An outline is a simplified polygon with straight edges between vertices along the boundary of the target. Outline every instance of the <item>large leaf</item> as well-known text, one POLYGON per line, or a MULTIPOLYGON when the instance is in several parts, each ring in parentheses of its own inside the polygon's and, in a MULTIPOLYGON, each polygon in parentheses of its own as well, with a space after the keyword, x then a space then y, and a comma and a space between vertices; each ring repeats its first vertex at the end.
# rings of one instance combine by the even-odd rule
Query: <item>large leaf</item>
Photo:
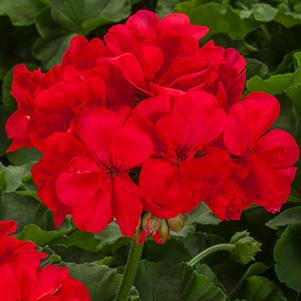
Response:
POLYGON ((209 27, 210 31, 210 35, 221 33, 225 33, 234 40, 239 40, 244 39, 245 36, 259 26, 260 23, 254 20, 247 18, 242 18, 230 5, 215 3, 208 3, 201 5, 197 5, 192 8, 192 3, 199 3, 196 1, 192 1, 188 2, 184 2, 177 5, 176 10, 187 13, 190 17, 192 23, 200 25, 205 25, 209 27))
POLYGON ((27 240, 35 242, 38 246, 43 246, 47 244, 51 241, 56 239, 68 233, 72 228, 69 223, 68 226, 62 228, 58 230, 54 230, 48 231, 42 230, 38 225, 34 224, 28 224, 30 225, 26 225, 23 229, 22 232, 19 233, 18 238, 19 239, 27 240))
POLYGON ((287 92, 289 88, 299 85, 301 85, 301 52, 296 52, 294 56, 296 67, 296 71, 294 72, 282 74, 277 74, 273 75, 266 79, 263 79, 257 75, 247 81, 246 86, 249 92, 256 91, 261 91, 275 95, 278 95, 287 92))
POLYGON ((183 264, 178 265, 166 261, 164 262, 153 263, 143 260, 141 262, 135 284, 143 301, 225 301, 226 299, 224 292, 205 276, 195 271, 183 264))
POLYGON ((22 26, 32 24, 42 7, 41 2, 43 1, 37 0, 1 0, 0 3, 0 15, 8 15, 14 25, 22 26))
POLYGON ((41 37, 34 46, 34 55, 41 60, 46 68, 50 68, 60 61, 63 54, 69 45, 70 39, 76 34, 84 34, 86 35, 99 26, 122 20, 128 16, 130 12, 130 5, 128 0, 95 0, 91 1, 85 0, 50 0, 49 2, 50 8, 44 9, 39 15, 36 20, 36 26, 41 37))
POLYGON ((283 295, 283 294, 276 284, 264 277, 260 276, 250 276, 246 281, 241 291, 241 293, 242 297, 247 299, 249 301, 287 301, 287 300, 283 295))
POLYGON ((301 225, 289 225, 286 229, 282 234, 280 238, 277 242, 274 251, 274 258, 276 262, 275 267, 275 271, 280 281, 284 282, 288 287, 293 289, 301 293, 301 242, 300 237, 301 229, 301 225))
POLYGON ((51 219, 49 215, 49 211, 38 201, 32 196, 25 194, 21 192, 11 192, 9 193, 3 193, 0 204, 0 220, 14 220, 18 223, 18 228, 21 229, 28 224, 36 224, 45 229, 47 228, 50 223, 51 226, 51 219))
MULTIPOLYGON (((113 300, 120 285, 122 277, 122 275, 118 274, 115 269, 111 269, 106 266, 99 265, 92 263, 77 264, 69 263, 64 264, 69 270, 71 275, 79 280, 86 285, 91 295, 92 301, 113 301, 113 300)), ((130 295, 129 300, 135 301, 139 299, 138 295, 135 289, 133 288, 130 295)))

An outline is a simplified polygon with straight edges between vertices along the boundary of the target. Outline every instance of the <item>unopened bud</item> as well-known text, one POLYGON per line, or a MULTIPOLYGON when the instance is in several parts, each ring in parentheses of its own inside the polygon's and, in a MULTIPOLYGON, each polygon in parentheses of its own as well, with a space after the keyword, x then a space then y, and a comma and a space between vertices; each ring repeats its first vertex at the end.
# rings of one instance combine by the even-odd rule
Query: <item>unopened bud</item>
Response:
POLYGON ((145 241, 147 237, 147 234, 145 230, 141 229, 140 228, 137 232, 136 237, 136 243, 139 244, 143 244, 145 241))
POLYGON ((159 229, 161 225, 161 220, 158 218, 152 215, 152 214, 148 212, 144 214, 142 221, 142 227, 145 231, 146 233, 150 235, 154 235, 159 229))
POLYGON ((168 219, 167 221, 168 225, 172 231, 179 232, 181 231, 184 226, 185 222, 185 220, 184 218, 181 214, 173 218, 168 219))
POLYGON ((242 264, 246 264, 253 260, 254 260, 255 255, 261 250, 260 248, 261 244, 254 239, 247 230, 242 232, 238 232, 231 238, 230 243, 231 243, 236 246, 230 252, 230 256, 236 261, 242 264))
POLYGON ((169 237, 169 228, 165 220, 163 220, 162 219, 161 224, 159 229, 153 236, 154 241, 158 244, 163 244, 169 237))

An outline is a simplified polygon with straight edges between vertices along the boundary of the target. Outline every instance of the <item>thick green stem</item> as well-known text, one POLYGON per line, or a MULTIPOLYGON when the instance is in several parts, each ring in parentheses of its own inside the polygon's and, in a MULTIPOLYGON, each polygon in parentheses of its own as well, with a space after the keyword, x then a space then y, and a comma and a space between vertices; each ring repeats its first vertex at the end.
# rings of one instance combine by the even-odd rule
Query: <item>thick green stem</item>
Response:
POLYGON ((143 244, 137 244, 133 238, 126 266, 124 275, 122 281, 115 299, 115 301, 127 301, 128 299, 129 292, 133 283, 135 279, 136 275, 139 265, 142 252, 143 248, 143 244))
POLYGON ((229 251, 235 248, 235 245, 231 243, 223 243, 225 244, 221 244, 215 245, 206 249, 198 254, 188 262, 189 267, 190 266, 193 266, 206 257, 210 255, 219 251, 229 251))

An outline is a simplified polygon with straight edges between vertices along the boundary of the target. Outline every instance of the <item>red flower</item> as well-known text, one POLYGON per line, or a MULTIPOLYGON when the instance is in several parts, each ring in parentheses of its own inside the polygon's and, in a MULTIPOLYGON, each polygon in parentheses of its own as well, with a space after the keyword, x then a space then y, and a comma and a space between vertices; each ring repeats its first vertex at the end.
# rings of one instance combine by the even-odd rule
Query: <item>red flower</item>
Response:
POLYGON ((37 252, 33 243, 25 241, 16 240, 14 235, 10 235, 16 231, 16 223, 12 221, 0 221, 0 266, 6 263, 13 263, 19 260, 20 257, 27 265, 31 265, 35 267, 39 266, 40 260, 46 257, 46 254, 37 252))
POLYGON ((272 96, 264 93, 256 92, 245 97, 242 102, 233 105, 229 112, 227 124, 224 133, 224 144, 232 155, 233 164, 232 183, 231 190, 229 186, 231 182, 216 196, 207 203, 211 208, 219 217, 227 219, 238 219, 240 211, 245 207, 253 203, 263 206, 268 211, 275 212, 279 210, 281 206, 287 199, 289 195, 291 184, 295 176, 296 168, 292 167, 299 157, 299 148, 293 137, 286 132, 280 129, 274 129, 267 132, 279 115, 280 107, 279 102, 272 96))
POLYGON ((230 103, 238 101, 244 88, 245 76, 245 60, 236 50, 216 47, 212 41, 200 48, 199 39, 205 36, 208 31, 207 27, 191 25, 187 15, 178 13, 168 15, 160 20, 156 14, 146 10, 142 10, 129 18, 125 25, 119 24, 111 27, 104 38, 108 47, 116 57, 112 59, 120 68, 126 78, 138 89, 147 95, 165 94, 178 95, 186 91, 204 89, 218 93, 230 103))
POLYGON ((70 277, 67 269, 50 265, 40 270, 40 260, 46 257, 46 254, 37 252, 33 243, 24 241, 16 240, 14 236, 9 235, 16 230, 16 226, 15 222, 9 221, 0 221, 0 288, 2 300, 9 301, 17 300, 36 301, 90 301, 90 296, 85 286, 78 281, 70 277))
POLYGON ((54 214, 54 221, 56 226, 59 227, 63 222, 67 214, 71 213, 71 207, 64 204, 59 200, 56 191, 56 181, 61 172, 65 170, 73 157, 81 155, 83 151, 82 145, 71 135, 67 133, 57 133, 47 138, 44 142, 45 146, 42 158, 39 163, 35 164, 32 169, 32 176, 34 181, 38 188, 37 194, 42 203, 50 209, 54 214))
POLYGON ((62 221, 65 215, 70 212, 75 223, 82 230, 93 232, 101 231, 115 216, 124 235, 133 236, 136 230, 142 209, 141 193, 126 171, 140 165, 148 156, 152 154, 153 146, 150 138, 134 129, 123 125, 123 118, 112 111, 104 108, 86 109, 74 122, 74 133, 78 140, 67 134, 62 134, 56 142, 53 138, 45 141, 46 149, 44 157, 34 171, 33 175, 39 188, 39 197, 57 216, 58 223, 62 221), (51 162, 58 162, 58 166, 53 166, 51 162), (55 182, 57 195, 54 189, 55 182))
MULTIPOLYGON (((222 109, 218 108, 216 99, 210 94, 203 92, 194 92, 177 97, 173 100, 167 97, 158 97, 145 100, 138 105, 134 112, 146 117, 153 122, 154 126, 147 124, 147 130, 154 138, 156 145, 156 152, 154 157, 144 161, 140 175, 140 187, 145 193, 145 208, 154 215, 160 218, 171 218, 181 213, 187 213, 217 189, 218 185, 227 177, 230 167, 230 160, 226 152, 217 148, 208 146, 222 131, 224 127, 225 115, 222 109)), ((139 126, 143 129, 143 122, 139 126)), ((134 114, 133 119, 137 118, 134 114)))
POLYGON ((45 74, 42 74, 39 69, 31 72, 23 65, 16 66, 14 70, 14 76, 12 88, 12 93, 18 104, 18 110, 10 116, 7 122, 6 127, 8 137, 13 139, 12 144, 7 151, 12 151, 22 147, 32 147, 33 145, 42 151, 43 146, 43 140, 53 133, 67 131, 75 114, 83 109, 87 107, 104 106, 117 109, 122 105, 132 106, 134 102, 134 90, 116 67, 104 65, 98 66, 96 62, 99 57, 109 53, 100 39, 94 39, 89 42, 83 36, 77 36, 71 42, 71 46, 65 54, 63 60, 62 65, 57 66, 45 74))

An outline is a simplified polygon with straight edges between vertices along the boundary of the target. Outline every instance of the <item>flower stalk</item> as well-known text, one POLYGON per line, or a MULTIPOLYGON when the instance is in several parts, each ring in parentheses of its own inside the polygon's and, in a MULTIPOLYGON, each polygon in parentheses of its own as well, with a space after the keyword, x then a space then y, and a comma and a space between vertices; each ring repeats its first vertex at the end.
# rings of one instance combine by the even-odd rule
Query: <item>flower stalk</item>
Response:
POLYGON ((253 260, 255 256, 260 250, 260 243, 253 238, 248 231, 241 231, 243 232, 238 232, 233 235, 229 243, 223 243, 212 246, 206 249, 201 252, 188 262, 188 265, 192 267, 193 266, 206 257, 210 255, 219 251, 227 251, 232 259, 242 264, 246 264, 253 260))
POLYGON ((192 267, 202 260, 206 257, 220 251, 228 251, 228 252, 235 249, 235 245, 231 243, 224 243, 222 244, 218 244, 208 248, 198 254, 188 262, 188 265, 192 267))
POLYGON ((120 286, 114 301, 124 301, 128 300, 128 296, 132 285, 135 279, 138 269, 143 249, 143 244, 137 244, 134 237, 133 241, 132 242, 127 262, 123 278, 120 286))

